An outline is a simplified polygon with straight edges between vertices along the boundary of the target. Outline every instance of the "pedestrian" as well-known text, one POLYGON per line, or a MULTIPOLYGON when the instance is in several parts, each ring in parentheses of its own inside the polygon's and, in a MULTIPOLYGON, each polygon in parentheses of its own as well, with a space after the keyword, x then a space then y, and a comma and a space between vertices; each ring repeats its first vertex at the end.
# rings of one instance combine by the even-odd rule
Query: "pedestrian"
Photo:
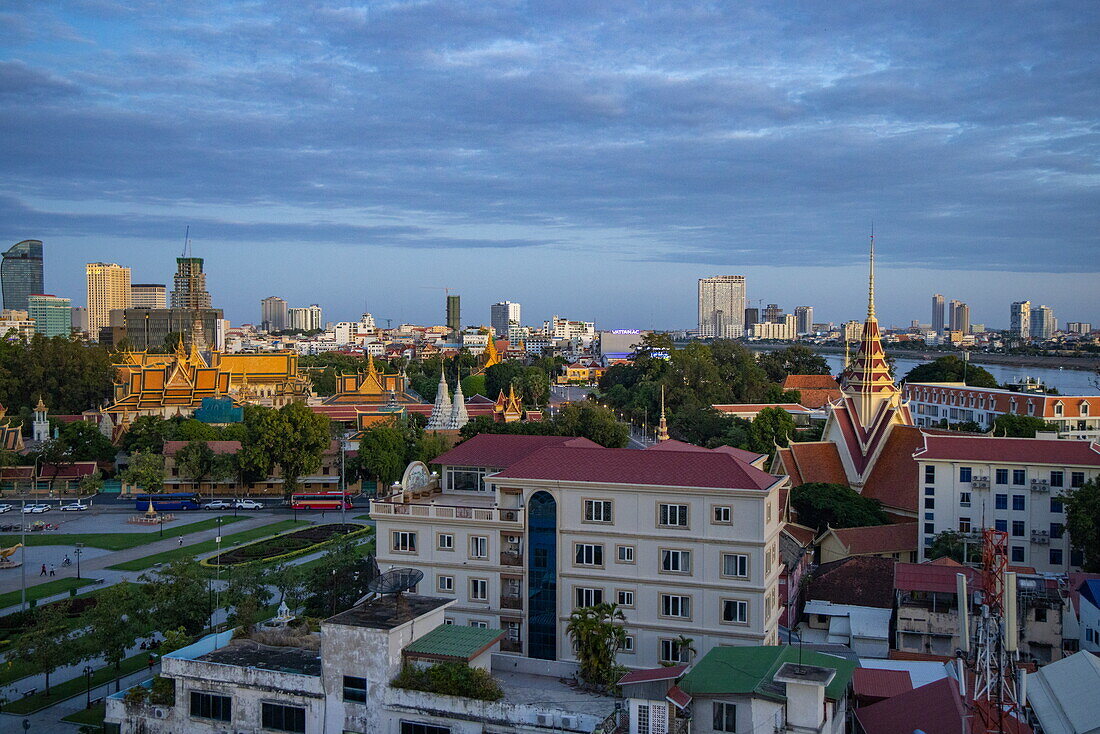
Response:
POLYGON ((47 568, 46 564, 42 563, 41 569, 40 576, 46 576, 47 574, 47 568))
POLYGON ((181 547, 183 546, 183 539, 181 535, 178 539, 178 546, 181 547))
POLYGON ((49 576, 51 577, 55 576, 56 565, 51 563, 50 565, 49 576))

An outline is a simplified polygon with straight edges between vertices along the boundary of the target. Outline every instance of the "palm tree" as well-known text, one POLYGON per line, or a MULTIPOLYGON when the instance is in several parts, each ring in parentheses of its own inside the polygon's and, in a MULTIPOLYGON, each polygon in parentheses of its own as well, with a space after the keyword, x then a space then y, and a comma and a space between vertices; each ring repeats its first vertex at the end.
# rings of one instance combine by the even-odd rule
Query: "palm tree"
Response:
POLYGON ((609 685, 614 682, 611 678, 615 672, 616 656, 625 644, 626 630, 620 623, 625 621, 624 614, 617 604, 601 602, 590 606, 576 609, 571 615, 566 631, 569 635, 580 663, 580 676, 585 682, 600 685, 609 685))

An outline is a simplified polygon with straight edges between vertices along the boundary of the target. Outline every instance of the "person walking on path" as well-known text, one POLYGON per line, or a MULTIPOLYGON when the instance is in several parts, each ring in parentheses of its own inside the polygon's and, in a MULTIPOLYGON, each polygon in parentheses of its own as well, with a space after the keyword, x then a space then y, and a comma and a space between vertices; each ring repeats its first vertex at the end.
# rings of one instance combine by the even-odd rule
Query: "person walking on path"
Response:
POLYGON ((178 546, 181 547, 183 546, 183 537, 181 536, 179 536, 178 541, 178 546))
POLYGON ((40 576, 46 576, 47 574, 47 568, 46 564, 43 563, 41 567, 40 576))
POLYGON ((54 577, 56 572, 56 565, 51 563, 50 565, 49 574, 50 577, 54 577))

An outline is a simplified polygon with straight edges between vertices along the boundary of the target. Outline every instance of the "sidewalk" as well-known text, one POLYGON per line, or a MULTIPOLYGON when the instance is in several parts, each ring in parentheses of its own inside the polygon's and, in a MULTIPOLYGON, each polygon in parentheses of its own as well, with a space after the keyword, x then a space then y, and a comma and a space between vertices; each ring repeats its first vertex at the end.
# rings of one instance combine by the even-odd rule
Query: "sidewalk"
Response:
MULTIPOLYGON (((30 722, 29 732, 70 732, 74 734, 78 731, 79 725, 59 721, 64 717, 85 709, 87 698, 86 691, 78 695, 30 715, 22 716, 0 714, 0 731, 21 731, 20 721, 26 720, 30 722)), ((144 669, 123 677, 120 681, 120 689, 124 690, 149 679, 159 673, 160 665, 153 666, 152 671, 144 669)), ((115 692, 115 687, 112 682, 109 686, 105 685, 91 689, 91 697, 93 701, 98 698, 103 698, 115 692)))

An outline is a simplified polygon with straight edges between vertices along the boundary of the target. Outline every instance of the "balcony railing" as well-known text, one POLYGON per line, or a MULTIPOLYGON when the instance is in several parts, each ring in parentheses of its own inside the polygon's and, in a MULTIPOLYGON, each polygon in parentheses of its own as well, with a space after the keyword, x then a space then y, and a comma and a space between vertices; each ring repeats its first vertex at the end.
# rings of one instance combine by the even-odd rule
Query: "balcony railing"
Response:
POLYGON ((521 528, 524 522, 523 509, 477 508, 447 505, 427 504, 418 504, 372 500, 370 504, 370 514, 376 519, 380 517, 403 517, 448 520, 463 520, 479 522, 489 522, 514 524, 521 528))
POLYGON ((521 610, 523 607, 523 597, 519 595, 502 594, 500 598, 500 605, 502 609, 521 610))
POLYGON ((521 566, 523 562, 523 557, 520 552, 508 551, 502 551, 500 555, 500 564, 506 566, 521 566))

